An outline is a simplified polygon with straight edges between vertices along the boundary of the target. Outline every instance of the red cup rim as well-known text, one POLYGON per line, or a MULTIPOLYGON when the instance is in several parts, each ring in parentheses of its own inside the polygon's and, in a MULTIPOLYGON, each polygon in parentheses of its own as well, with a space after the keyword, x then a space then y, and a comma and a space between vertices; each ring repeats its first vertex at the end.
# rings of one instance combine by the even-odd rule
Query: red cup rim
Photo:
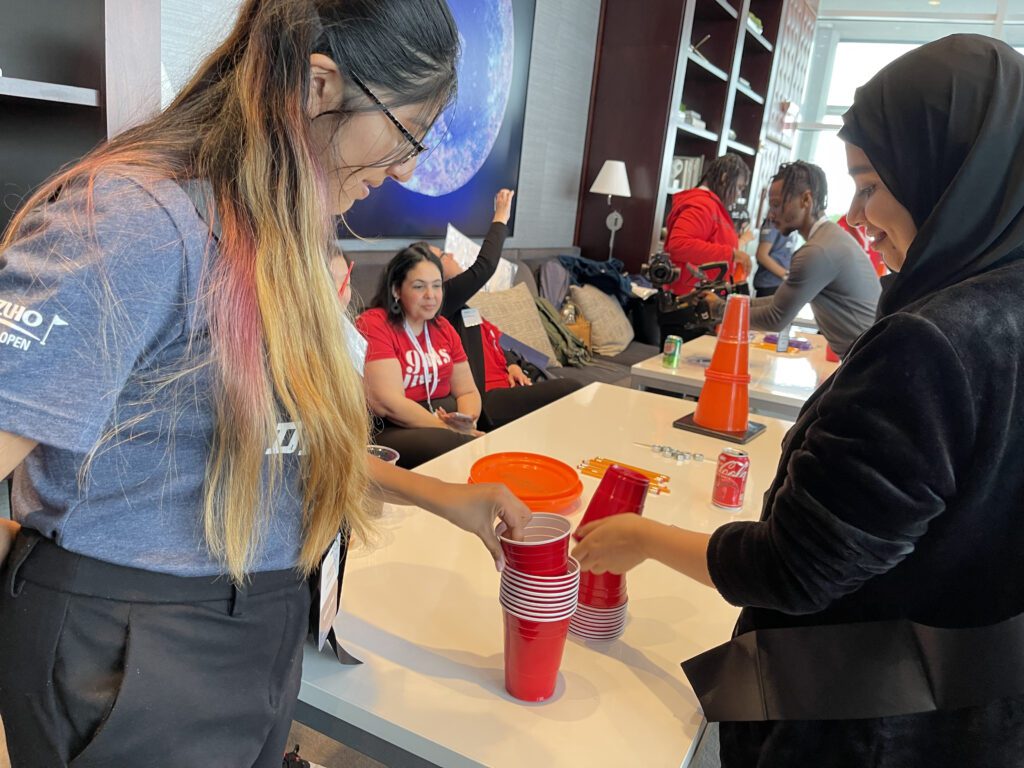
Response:
POLYGON ((505 597, 501 597, 498 602, 502 607, 511 611, 524 614, 524 615, 550 617, 567 616, 571 616, 575 613, 573 603, 567 605, 548 608, 541 608, 515 602, 510 599, 505 597))
POLYGON ((507 597, 521 603, 528 605, 534 604, 538 606, 565 605, 574 602, 578 603, 578 599, 575 593, 559 593, 552 596, 542 596, 531 594, 518 593, 505 589, 499 590, 499 598, 503 599, 507 597))
POLYGON ((574 590, 580 590, 580 580, 576 578, 574 573, 569 573, 560 577, 552 577, 542 574, 527 573, 523 575, 514 575, 514 577, 505 577, 509 584, 514 584, 528 589, 547 590, 559 590, 565 587, 570 587, 574 590), (538 581, 543 579, 551 581, 538 581))
POLYGON ((582 626, 595 631, 604 630, 620 627, 625 625, 625 619, 613 622, 601 623, 590 622, 577 616, 573 616, 573 625, 582 626))
POLYGON ((574 615, 573 620, 574 625, 583 627, 595 631, 611 630, 625 625, 625 619, 619 621, 613 622, 598 623, 586 621, 574 615))
POLYGON ((613 608, 596 608, 592 605, 588 605, 585 603, 580 603, 577 612, 580 617, 593 622, 616 622, 622 620, 626 617, 626 604, 613 608))
POLYGON ((503 545, 507 544, 519 548, 529 548, 552 543, 568 537, 571 530, 571 523, 567 518, 551 513, 540 512, 535 514, 525 528, 528 534, 532 524, 536 524, 540 527, 559 531, 558 535, 541 541, 533 542, 521 542, 503 537, 504 532, 508 528, 504 522, 499 523, 495 529, 495 533, 503 545))
POLYGON ((556 600, 562 597, 573 597, 578 599, 578 592, 576 589, 568 588, 560 590, 540 591, 517 587, 516 585, 508 584, 503 583, 500 588, 500 592, 509 594, 524 599, 536 599, 542 601, 556 600))
POLYGON ((500 586, 500 591, 515 595, 522 598, 535 599, 546 601, 564 596, 578 598, 578 590, 574 588, 570 585, 562 589, 552 590, 535 590, 528 587, 510 583, 502 582, 500 586))
POLYGON ((585 611, 581 612, 577 611, 577 617, 581 620, 597 624, 606 624, 615 623, 620 621, 624 621, 626 617, 626 613, 611 613, 605 616, 596 616, 585 611))
POLYGON ((568 621, 573 615, 574 611, 566 611, 563 615, 541 616, 532 616, 520 611, 511 609, 503 604, 502 609, 511 615, 522 620, 540 623, 552 623, 560 621, 568 621))
POLYGON ((503 574, 510 571, 508 578, 520 581, 525 581, 529 582, 536 581, 538 585, 547 584, 551 584, 560 580, 574 580, 578 581, 579 575, 579 562, 570 556, 567 561, 567 573, 559 575, 552 575, 550 576, 529 574, 510 567, 506 564, 503 574))

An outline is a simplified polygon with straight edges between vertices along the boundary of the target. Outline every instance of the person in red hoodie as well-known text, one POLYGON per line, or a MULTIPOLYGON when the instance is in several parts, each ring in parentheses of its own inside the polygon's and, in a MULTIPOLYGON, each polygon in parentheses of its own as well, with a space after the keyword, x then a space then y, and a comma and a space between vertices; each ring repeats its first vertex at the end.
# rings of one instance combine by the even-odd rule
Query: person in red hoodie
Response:
POLYGON ((751 257, 741 248, 753 238, 749 228, 738 237, 728 210, 742 194, 749 182, 750 172, 745 162, 736 154, 728 153, 708 163, 698 187, 675 194, 666 225, 668 231, 664 249, 681 271, 681 277, 667 287, 674 293, 682 295, 691 292, 697 281, 687 268, 688 264, 697 267, 706 263, 724 261, 730 263, 729 280, 741 283, 751 272, 751 257))

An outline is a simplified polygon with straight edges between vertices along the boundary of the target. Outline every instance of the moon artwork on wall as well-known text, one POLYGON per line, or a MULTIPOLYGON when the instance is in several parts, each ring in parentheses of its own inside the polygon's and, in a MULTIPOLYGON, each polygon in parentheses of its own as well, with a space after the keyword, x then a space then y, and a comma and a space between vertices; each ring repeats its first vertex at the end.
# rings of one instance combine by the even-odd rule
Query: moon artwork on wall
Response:
POLYGON ((390 179, 367 199, 357 202, 347 214, 338 235, 372 238, 443 238, 449 223, 469 236, 484 236, 492 220, 494 195, 501 187, 515 188, 518 184, 535 6, 535 0, 447 0, 459 30, 462 53, 458 66, 458 95, 455 103, 441 115, 423 142, 430 149, 420 157, 412 179, 402 184, 390 179))

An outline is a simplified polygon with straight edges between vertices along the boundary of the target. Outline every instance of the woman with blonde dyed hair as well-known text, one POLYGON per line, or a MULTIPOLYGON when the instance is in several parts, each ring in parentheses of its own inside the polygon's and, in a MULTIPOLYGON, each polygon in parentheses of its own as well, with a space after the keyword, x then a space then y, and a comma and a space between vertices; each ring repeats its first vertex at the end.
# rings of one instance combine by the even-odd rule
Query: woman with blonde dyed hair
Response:
POLYGON ((310 601, 305 581, 340 530, 365 531, 365 493, 422 506, 482 538, 500 567, 500 550, 492 529, 497 514, 518 531, 530 513, 501 486, 458 486, 423 478, 366 457, 368 418, 356 361, 350 357, 336 288, 328 268, 334 218, 389 178, 403 180, 413 174, 426 132, 455 94, 458 33, 444 0, 247 0, 231 33, 164 113, 110 141, 52 179, 24 204, 0 243, 0 320, 9 343, 0 344, 0 479, 14 472, 13 521, 0 521, 0 708, 14 765, 280 766, 298 689, 310 601))

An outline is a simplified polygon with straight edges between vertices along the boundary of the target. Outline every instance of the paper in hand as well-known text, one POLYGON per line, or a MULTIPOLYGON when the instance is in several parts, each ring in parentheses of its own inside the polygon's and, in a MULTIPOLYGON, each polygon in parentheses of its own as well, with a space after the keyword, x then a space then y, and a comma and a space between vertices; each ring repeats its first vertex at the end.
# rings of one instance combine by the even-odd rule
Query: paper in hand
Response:
MULTIPOLYGON (((464 269, 468 269, 478 258, 481 246, 465 235, 449 223, 444 251, 452 254, 458 264, 464 269)), ((512 288, 517 268, 516 264, 501 257, 497 269, 492 277, 481 290, 485 292, 494 292, 507 290, 512 288)))

